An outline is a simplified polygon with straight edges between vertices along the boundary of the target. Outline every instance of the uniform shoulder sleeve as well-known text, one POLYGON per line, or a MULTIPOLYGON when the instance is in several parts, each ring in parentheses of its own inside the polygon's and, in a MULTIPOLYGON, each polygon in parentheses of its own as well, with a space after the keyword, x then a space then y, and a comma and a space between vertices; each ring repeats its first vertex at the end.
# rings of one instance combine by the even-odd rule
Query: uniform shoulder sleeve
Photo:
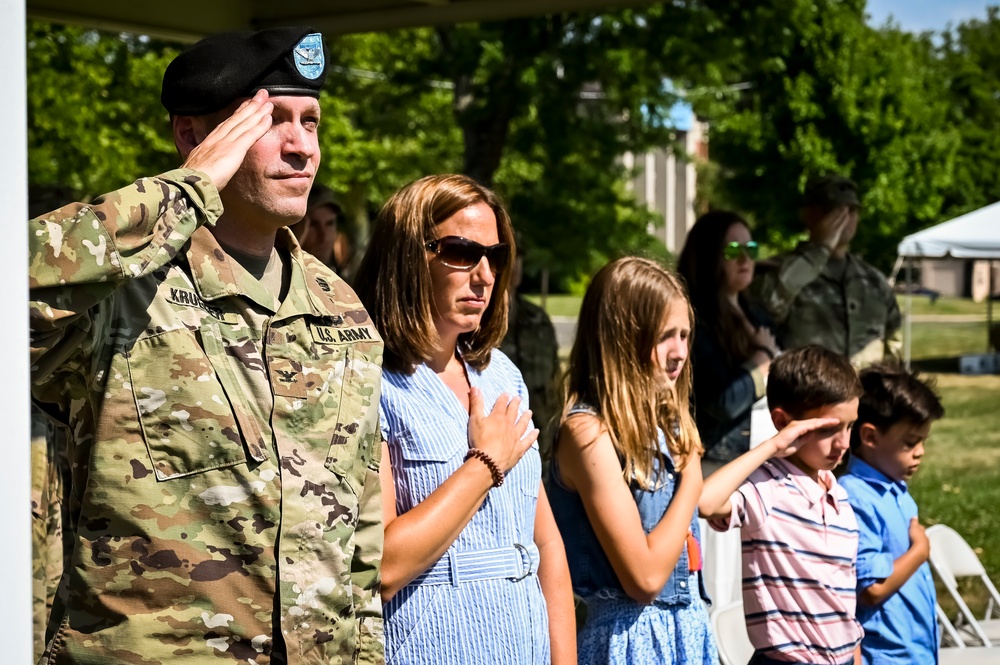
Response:
POLYGON ((96 307, 106 300, 126 281, 148 275, 170 262, 187 242, 193 232, 203 224, 213 224, 222 213, 222 205, 216 189, 207 176, 196 171, 180 169, 149 178, 143 178, 124 188, 97 198, 91 203, 74 203, 29 221, 29 267, 31 354, 33 378, 45 377, 74 352, 86 353, 102 334, 103 329, 95 319, 100 315, 96 307))
POLYGON ((215 223, 222 212, 222 205, 216 189, 206 175, 187 169, 179 169, 154 177, 141 179, 126 187, 99 197, 91 203, 74 203, 31 220, 29 224, 29 285, 31 289, 122 280, 147 274, 166 264, 188 240, 193 232, 202 225, 215 223))
POLYGON ((764 262, 762 268, 756 272, 750 291, 753 302, 760 306, 775 322, 782 323, 788 318, 793 303, 803 289, 819 277, 828 262, 830 254, 826 247, 807 242, 799 245, 792 253, 764 262))

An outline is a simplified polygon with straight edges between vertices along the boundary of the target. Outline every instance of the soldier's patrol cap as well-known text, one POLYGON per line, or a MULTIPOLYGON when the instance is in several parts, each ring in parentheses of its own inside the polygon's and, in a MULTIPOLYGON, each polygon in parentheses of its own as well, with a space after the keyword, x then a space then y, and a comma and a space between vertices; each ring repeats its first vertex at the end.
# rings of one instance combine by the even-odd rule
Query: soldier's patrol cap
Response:
POLYGON ((834 208, 840 206, 851 206, 860 207, 857 184, 848 178, 837 174, 827 174, 812 178, 807 182, 802 202, 803 207, 816 205, 825 208, 834 208))
POLYGON ((308 195, 307 209, 307 213, 311 213, 314 210, 325 205, 333 207, 338 214, 341 214, 343 209, 334 192, 330 188, 320 184, 314 183, 308 195))
POLYGON ((273 95, 292 95, 317 97, 326 77, 328 53, 321 34, 308 27, 280 27, 253 32, 235 32, 215 34, 201 40, 178 55, 168 66, 164 74, 160 101, 171 115, 195 116, 209 114, 223 109, 235 100, 252 96, 263 88, 273 95))

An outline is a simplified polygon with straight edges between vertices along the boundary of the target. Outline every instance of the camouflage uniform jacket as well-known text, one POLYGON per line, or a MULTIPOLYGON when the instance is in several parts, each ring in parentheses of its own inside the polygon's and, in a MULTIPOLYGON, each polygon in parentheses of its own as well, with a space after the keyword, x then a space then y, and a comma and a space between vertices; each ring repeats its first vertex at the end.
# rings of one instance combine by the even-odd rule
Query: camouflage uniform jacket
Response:
POLYGON ((802 242, 791 253, 758 263, 751 291, 752 299, 762 306, 778 325, 778 331, 785 347, 789 349, 809 344, 817 344, 850 358, 860 367, 879 361, 886 355, 898 355, 900 343, 901 316, 895 297, 881 272, 855 255, 847 254, 842 277, 834 274, 829 263, 830 253, 827 248, 810 242, 802 242))
POLYGON ((38 661, 44 651, 47 625, 67 560, 67 541, 62 534, 72 526, 65 523, 69 514, 63 511, 68 463, 65 457, 66 449, 65 431, 33 404, 31 409, 32 525, 34 661, 38 661))
POLYGON ((499 349, 511 359, 520 371, 527 388, 535 426, 543 431, 538 440, 544 461, 548 460, 555 427, 554 419, 557 415, 556 382, 559 369, 558 358, 558 344, 553 324, 544 310, 519 294, 511 298, 508 329, 499 349))
POLYGON ((70 428, 73 476, 69 509, 77 515, 65 607, 54 607, 47 663, 284 663, 370 663, 383 661, 381 602, 378 591, 383 535, 378 468, 381 447, 378 422, 382 343, 354 292, 318 261, 302 253, 287 228, 279 232, 277 245, 291 264, 288 294, 280 303, 223 251, 208 228, 223 212, 217 190, 202 173, 180 169, 137 182, 86 205, 76 203, 30 222, 31 347, 33 398, 70 428))

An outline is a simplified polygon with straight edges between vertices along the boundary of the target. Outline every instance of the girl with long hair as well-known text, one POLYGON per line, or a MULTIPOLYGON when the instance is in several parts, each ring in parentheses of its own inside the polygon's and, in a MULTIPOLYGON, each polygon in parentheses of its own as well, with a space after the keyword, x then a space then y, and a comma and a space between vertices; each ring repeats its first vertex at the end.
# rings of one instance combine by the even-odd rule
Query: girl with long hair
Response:
POLYGON ((700 217, 689 232, 678 262, 678 270, 690 292, 696 320, 692 358, 696 420, 705 448, 705 474, 749 451, 751 411, 754 403, 765 395, 765 380, 771 361, 780 351, 770 319, 764 311, 749 302, 744 295, 753 278, 758 249, 745 220, 733 212, 713 211, 700 217))
POLYGON ((562 665, 576 662, 572 600, 564 548, 541 483, 541 464, 524 381, 514 364, 497 349, 505 333, 514 241, 509 215, 493 192, 464 175, 426 176, 400 190, 381 209, 356 279, 356 289, 385 341, 380 411, 384 453, 380 469, 385 531, 381 586, 384 605, 386 661, 398 665, 562 665))
POLYGON ((702 485, 699 436, 688 406, 691 377, 688 359, 693 316, 680 281, 663 267, 646 259, 631 257, 614 261, 597 272, 584 297, 566 381, 566 401, 551 472, 552 507, 565 541, 574 591, 587 602, 588 618, 578 637, 578 654, 582 664, 716 663, 718 659, 701 585, 699 535, 696 508, 702 485))

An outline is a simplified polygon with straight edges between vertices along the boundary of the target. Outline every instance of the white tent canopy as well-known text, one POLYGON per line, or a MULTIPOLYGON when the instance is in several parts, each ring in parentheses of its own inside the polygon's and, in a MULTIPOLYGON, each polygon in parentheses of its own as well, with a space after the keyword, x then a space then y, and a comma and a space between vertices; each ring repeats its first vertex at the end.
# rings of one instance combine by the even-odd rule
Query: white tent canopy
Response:
POLYGON ((1000 259, 1000 202, 998 202, 919 232, 905 237, 898 246, 899 257, 910 258, 941 258, 948 257, 964 259, 1000 259))
MULTIPOLYGON (((1000 259, 1000 201, 990 205, 905 237, 898 245, 899 258, 893 273, 894 277, 905 259, 907 294, 904 312, 904 342, 903 355, 906 366, 910 365, 912 332, 911 301, 911 275, 913 259, 950 258, 976 260, 991 260, 1000 259)), ((992 270, 988 270, 990 279, 987 291, 987 351, 990 347, 989 336, 993 318, 992 295, 992 270)))

